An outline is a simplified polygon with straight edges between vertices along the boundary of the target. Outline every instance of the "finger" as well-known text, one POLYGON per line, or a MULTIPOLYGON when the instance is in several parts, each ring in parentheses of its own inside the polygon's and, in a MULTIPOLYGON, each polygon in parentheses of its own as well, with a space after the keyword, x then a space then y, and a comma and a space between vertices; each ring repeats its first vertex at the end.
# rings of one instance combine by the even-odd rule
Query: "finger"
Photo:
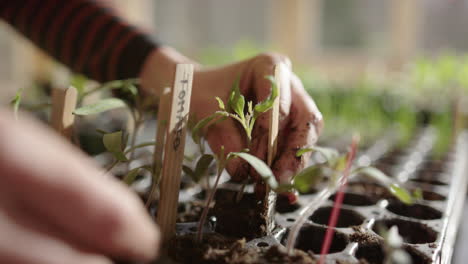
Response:
MULTIPOLYGON (((236 125, 234 120, 228 119, 213 125, 208 129, 206 134, 206 138, 211 148, 215 153, 220 154, 222 146, 224 148, 224 154, 232 152, 238 152, 246 147, 245 140, 240 130, 236 125)), ((243 181, 247 177, 248 169, 247 163, 239 158, 234 158, 229 161, 226 168, 231 177, 235 181, 243 181)))
POLYGON ((305 91, 302 84, 295 74, 291 79, 291 95, 293 104, 291 105, 290 122, 287 129, 287 136, 279 139, 284 141, 281 145, 284 147, 279 151, 280 155, 274 165, 273 170, 280 183, 290 183, 295 174, 306 166, 311 154, 306 154, 296 158, 297 151, 302 148, 314 145, 323 126, 322 116, 312 99, 305 91))
MULTIPOLYGON (((289 114, 291 103, 291 84, 290 77, 291 73, 290 68, 286 68, 279 72, 279 74, 284 74, 278 80, 282 83, 277 83, 278 88, 280 89, 279 94, 279 101, 280 105, 279 110, 279 129, 280 131, 284 129, 287 123, 287 118, 289 114)), ((268 148, 269 119, 270 114, 264 113, 257 119, 252 138, 253 154, 262 160, 266 160, 268 148)), ((267 75, 263 72, 261 72, 256 77, 255 89, 258 101, 263 101, 271 94, 271 85, 270 81, 266 80, 264 76, 267 75)), ((274 68, 280 66, 277 61, 274 66, 268 65, 266 71, 270 71, 268 75, 272 75, 277 72, 274 68)), ((258 178, 258 174, 252 167, 251 174, 258 178)), ((290 60, 284 57, 279 60, 284 63, 290 60)))
MULTIPOLYGON (((277 84, 280 89, 279 93, 280 109, 279 108, 280 116, 280 125, 279 123, 280 130, 286 123, 286 118, 289 114, 291 103, 290 72, 291 74, 290 65, 290 60, 285 56, 274 54, 259 55, 257 59, 252 62, 249 69, 244 73, 241 84, 241 91, 245 94, 249 94, 249 90, 253 89, 253 93, 254 98, 250 98, 256 103, 263 101, 268 98, 271 93, 271 82, 264 77, 274 75, 276 65, 280 63, 284 63, 288 65, 286 69, 288 73, 281 79, 282 83, 277 84)), ((268 119, 267 115, 261 115, 256 122, 256 126, 260 126, 268 129, 268 119)))
POLYGON ((81 251, 58 239, 37 231, 18 224, 15 220, 10 218, 0 210, 0 229, 3 239, 0 239, 0 261, 3 263, 41 264, 60 264, 64 263, 71 264, 111 264, 112 262, 104 256, 87 252, 81 251))
POLYGON ((92 248, 98 252, 102 252, 116 257, 148 260, 156 257, 158 245, 158 231, 138 198, 122 184, 109 177, 101 177, 102 172, 95 167, 90 160, 60 139, 52 136, 48 131, 34 122, 15 122, 9 118, 9 113, 0 113, 0 171, 4 172, 1 185, 8 186, 5 191, 11 195, 17 197, 40 213, 41 217, 49 220, 69 234, 77 241, 92 248))

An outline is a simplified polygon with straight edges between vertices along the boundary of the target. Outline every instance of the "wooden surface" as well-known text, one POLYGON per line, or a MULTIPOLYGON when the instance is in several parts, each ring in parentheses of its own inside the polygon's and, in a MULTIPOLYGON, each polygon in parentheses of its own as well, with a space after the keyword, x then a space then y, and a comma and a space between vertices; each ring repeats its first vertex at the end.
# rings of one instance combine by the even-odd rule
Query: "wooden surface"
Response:
POLYGON ((155 144, 153 160, 154 168, 154 175, 151 190, 146 204, 147 208, 155 198, 156 192, 158 185, 158 180, 160 179, 160 175, 162 167, 163 155, 163 151, 165 140, 165 134, 168 122, 169 117, 171 94, 172 89, 170 87, 166 87, 163 91, 159 100, 157 128, 155 138, 155 144))
POLYGON ((66 89, 61 89, 57 88, 52 90, 52 98, 51 125, 58 133, 71 140, 73 132, 74 118, 73 111, 75 110, 77 102, 77 90, 71 86, 66 89))
POLYGON ((177 64, 175 80, 172 94, 169 118, 166 135, 166 141, 164 149, 164 158, 160 186, 160 195, 159 206, 156 219, 161 231, 164 242, 169 240, 175 235, 175 226, 177 214, 177 210, 180 180, 184 155, 185 142, 191 95, 193 76, 193 64, 177 64))

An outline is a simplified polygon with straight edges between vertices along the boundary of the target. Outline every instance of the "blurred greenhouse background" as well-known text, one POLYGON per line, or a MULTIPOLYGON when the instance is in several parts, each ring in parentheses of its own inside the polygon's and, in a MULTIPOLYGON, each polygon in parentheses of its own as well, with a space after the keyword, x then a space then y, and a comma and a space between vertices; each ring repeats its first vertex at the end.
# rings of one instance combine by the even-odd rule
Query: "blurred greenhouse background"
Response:
MULTIPOLYGON (((206 65, 216 65, 250 57, 264 51, 282 52, 292 58, 294 70, 298 73, 324 115, 326 123, 324 138, 345 135, 357 130, 368 142, 391 130, 400 132, 402 145, 409 139, 419 124, 434 124, 443 136, 439 144, 441 150, 448 146, 453 128, 461 125, 453 121, 453 116, 467 115, 468 63, 468 35, 465 30, 468 23, 468 0, 462 0, 245 0, 134 0, 103 0, 104 3, 163 42, 206 65)), ((0 52, 2 60, 0 67, 0 101, 6 104, 18 89, 28 87, 51 80, 53 86, 69 82, 71 73, 52 61, 4 23, 0 23, 0 52)))

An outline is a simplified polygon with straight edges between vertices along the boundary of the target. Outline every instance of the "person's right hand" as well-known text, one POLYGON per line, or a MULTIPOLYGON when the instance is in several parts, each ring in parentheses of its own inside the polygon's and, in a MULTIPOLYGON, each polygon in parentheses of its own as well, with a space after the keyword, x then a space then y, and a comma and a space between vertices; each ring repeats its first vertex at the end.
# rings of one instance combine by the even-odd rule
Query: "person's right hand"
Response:
POLYGON ((19 264, 97 264, 112 263, 111 259, 126 259, 148 261, 156 257, 159 244, 159 232, 137 197, 122 184, 111 178, 106 176, 84 155, 37 123, 20 115, 20 121, 13 120, 11 112, 0 110, 0 263, 19 264))

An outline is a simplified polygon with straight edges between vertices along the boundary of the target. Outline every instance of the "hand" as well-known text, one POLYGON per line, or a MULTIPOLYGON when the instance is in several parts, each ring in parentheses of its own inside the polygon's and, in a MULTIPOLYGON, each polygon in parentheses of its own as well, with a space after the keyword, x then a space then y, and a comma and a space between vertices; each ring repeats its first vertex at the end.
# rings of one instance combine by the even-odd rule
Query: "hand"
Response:
MULTIPOLYGON (((289 79, 280 92, 280 129, 277 156, 273 166, 273 172, 280 183, 290 183, 295 173, 303 169, 307 164, 310 154, 306 154, 299 158, 295 156, 298 149, 314 145, 323 126, 322 116, 311 97, 307 93, 298 77, 291 72, 289 79)), ((277 54, 263 54, 247 60, 226 66, 206 69, 197 65, 195 72, 191 104, 191 114, 195 114, 198 119, 204 118, 219 109, 214 96, 220 97, 226 103, 235 80, 240 76, 240 88, 243 95, 249 100, 256 102, 264 100, 271 92, 271 83, 265 79, 265 75, 273 75, 276 63, 282 62, 291 67, 290 59, 277 54)), ((171 85, 175 70, 175 63, 191 63, 191 61, 171 49, 161 49, 150 56, 141 74, 142 84, 144 89, 158 95, 161 87, 165 85, 171 85)), ((206 134, 207 141, 214 152, 219 153, 221 146, 224 146, 226 152, 239 151, 247 147, 246 138, 236 122, 232 120, 227 120, 220 123, 210 126, 206 134)), ((266 159, 267 149, 268 120, 265 114, 258 119, 252 135, 251 150, 256 156, 264 160, 266 159)), ((228 171, 235 180, 243 180, 249 174, 254 176, 258 174, 250 168, 240 159, 234 159, 227 166, 228 171)))
POLYGON ((105 175, 92 164, 90 160, 64 141, 48 132, 45 128, 23 116, 16 122, 12 117, 12 112, 0 111, 0 263, 43 264, 79 264, 84 263, 91 264, 112 263, 110 258, 148 261, 156 256, 159 242, 159 234, 157 228, 152 222, 138 198, 122 184, 105 175))
MULTIPOLYGON (((280 183, 289 183, 296 172, 302 170, 306 164, 310 156, 306 155, 297 159, 295 155, 298 149, 314 145, 323 125, 322 116, 312 99, 305 91, 301 82, 297 76, 291 72, 289 79, 281 88, 280 95, 280 116, 278 149, 276 159, 272 167, 273 171, 280 183)), ((194 97, 192 101, 192 111, 197 117, 202 118, 218 110, 217 102, 213 97, 218 96, 226 103, 235 79, 240 76, 240 89, 242 94, 255 103, 266 99, 271 91, 271 84, 265 77, 274 73, 274 68, 277 63, 284 62, 290 69, 291 64, 288 58, 275 54, 263 54, 253 58, 230 65, 222 67, 197 71, 194 81, 194 97)), ((221 145, 225 147, 226 152, 237 151, 247 147, 246 139, 238 124, 232 120, 227 120, 210 127, 206 134, 209 145, 215 152, 219 152, 221 145)), ((264 114, 258 118, 252 135, 251 148, 252 153, 261 159, 266 161, 267 151, 268 129, 268 117, 264 114)), ((250 175, 258 175, 252 168, 248 171, 242 160, 238 159, 230 163, 227 168, 233 178, 240 180, 250 173, 250 175)))

